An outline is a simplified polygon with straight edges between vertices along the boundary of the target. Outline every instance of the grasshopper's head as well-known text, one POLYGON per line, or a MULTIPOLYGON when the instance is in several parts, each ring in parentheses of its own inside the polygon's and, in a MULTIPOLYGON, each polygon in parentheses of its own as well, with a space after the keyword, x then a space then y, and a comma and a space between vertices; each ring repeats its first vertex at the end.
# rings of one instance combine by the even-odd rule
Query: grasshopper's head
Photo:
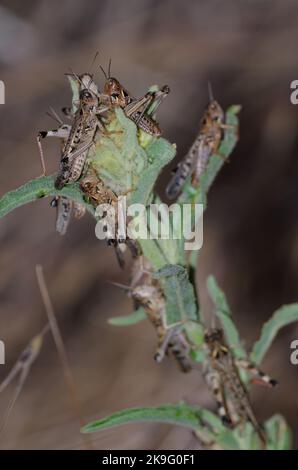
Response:
POLYGON ((123 108, 129 103, 130 99, 129 94, 127 91, 120 83, 116 78, 112 77, 108 78, 104 86, 104 93, 109 96, 112 104, 119 107, 123 108))
POLYGON ((224 336, 222 329, 215 328, 206 331, 204 336, 205 342, 207 345, 209 350, 212 357, 217 358, 223 354, 225 354, 229 351, 225 345, 224 336))
POLYGON ((144 307, 149 309, 150 310, 154 311, 158 309, 159 305, 159 298, 157 289, 153 286, 144 284, 139 286, 135 287, 132 292, 132 297, 137 301, 144 307))
POLYGON ((98 99, 97 95, 93 93, 90 89, 86 88, 85 88, 80 91, 80 100, 82 104, 82 106, 86 109, 91 109, 98 106, 98 99))
POLYGON ((220 124, 223 123, 224 118, 224 114, 223 110, 219 104, 216 100, 212 100, 209 105, 208 108, 208 115, 212 122, 220 124))

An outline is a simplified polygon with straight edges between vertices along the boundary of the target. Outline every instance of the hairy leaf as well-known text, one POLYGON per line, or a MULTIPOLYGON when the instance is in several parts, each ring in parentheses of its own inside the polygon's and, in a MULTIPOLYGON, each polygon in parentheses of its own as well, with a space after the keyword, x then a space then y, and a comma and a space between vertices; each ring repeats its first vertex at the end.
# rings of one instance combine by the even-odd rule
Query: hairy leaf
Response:
POLYGON ((231 312, 225 296, 223 292, 219 287, 214 277, 210 275, 207 280, 207 285, 208 291, 215 305, 215 313, 220 320, 228 343, 236 357, 241 358, 245 357, 246 355, 244 348, 242 347, 238 331, 232 319, 232 314, 231 312))
POLYGON ((148 407, 125 409, 110 415, 102 419, 89 423, 81 429, 83 433, 95 432, 124 424, 140 422, 159 422, 173 424, 187 427, 194 430, 200 426, 200 409, 183 403, 179 404, 173 405, 165 405, 157 407, 148 407))
POLYGON ((84 205, 91 214, 94 214, 94 208, 84 200, 83 195, 77 183, 70 184, 66 186, 61 190, 57 190, 54 185, 55 175, 37 178, 26 183, 20 187, 5 194, 0 200, 0 218, 17 208, 25 204, 35 201, 44 197, 53 196, 66 196, 84 205))
POLYGON ((178 265, 166 265, 153 274, 155 278, 159 279, 166 298, 166 322, 168 327, 177 324, 186 322, 188 320, 198 320, 198 313, 193 285, 189 281, 187 270, 183 267, 178 265))
POLYGON ((141 307, 128 315, 127 315, 115 317, 108 319, 108 323, 115 326, 128 326, 136 324, 140 322, 145 319, 146 319, 146 314, 145 310, 141 307))
POLYGON ((267 447, 268 450, 287 450, 291 449, 292 445, 292 434, 284 418, 280 415, 275 415, 265 422, 265 427, 269 441, 267 447))
POLYGON ((254 345, 250 356, 252 361, 256 363, 256 364, 260 364, 262 360, 274 339, 281 328, 293 322, 298 321, 298 302, 293 304, 285 305, 276 311, 271 318, 271 319, 264 324, 262 329, 260 338, 256 341, 254 345))

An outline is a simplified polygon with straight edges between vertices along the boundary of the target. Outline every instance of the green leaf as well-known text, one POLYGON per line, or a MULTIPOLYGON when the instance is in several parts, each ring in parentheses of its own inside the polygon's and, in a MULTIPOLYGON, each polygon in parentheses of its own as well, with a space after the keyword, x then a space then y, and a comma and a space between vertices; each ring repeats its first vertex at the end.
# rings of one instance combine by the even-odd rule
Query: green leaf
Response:
POLYGON ((175 148, 163 138, 157 138, 146 134, 146 145, 142 145, 141 135, 134 122, 126 117, 122 109, 116 108, 115 112, 111 119, 105 124, 106 128, 106 133, 99 133, 96 143, 95 152, 89 154, 88 162, 107 186, 113 190, 117 195, 126 195, 130 204, 136 203, 146 205, 151 194, 157 178, 161 170, 175 155, 175 148))
POLYGON ((79 99, 80 95, 79 90, 80 92, 80 86, 78 81, 77 78, 70 74, 67 74, 67 78, 68 78, 72 93, 72 112, 74 113, 77 111, 78 107, 79 99))
POLYGON ((149 199, 156 181, 163 167, 169 163, 174 158, 176 151, 175 147, 163 138, 155 139, 145 148, 150 164, 143 172, 138 182, 136 190, 131 194, 130 201, 131 204, 138 203, 145 205, 147 205, 149 199))
POLYGON ((268 450, 288 450, 292 448, 292 433, 285 420, 282 415, 275 415, 265 422, 265 427, 269 441, 267 447, 268 450))
POLYGON ((189 280, 187 271, 184 267, 177 265, 166 265, 152 275, 157 279, 159 279, 166 298, 166 323, 168 327, 181 323, 184 323, 189 320, 198 320, 198 310, 197 310, 195 294, 193 286, 189 280))
POLYGON ((96 141, 95 152, 89 152, 88 163, 98 175, 107 187, 111 189, 118 195, 130 194, 138 185, 139 179, 144 170, 148 165, 148 159, 145 150, 139 145, 136 126, 131 120, 127 118, 122 110, 117 108, 109 121, 105 125, 106 131, 98 134, 96 141))
POLYGON ((252 361, 256 364, 260 364, 262 360, 274 339, 281 328, 293 322, 298 321, 298 302, 293 304, 285 305, 276 311, 271 318, 271 319, 264 324, 262 329, 260 338, 256 341, 253 347, 250 357, 252 361))
POLYGON ((83 196, 78 183, 70 184, 66 186, 61 190, 57 190, 54 185, 55 175, 37 178, 26 183, 20 187, 5 194, 0 200, 0 218, 17 208, 23 205, 37 200, 44 197, 53 196, 66 196, 84 205, 90 213, 94 215, 94 208, 84 200, 83 196))
POLYGON ((183 426, 195 430, 200 426, 200 409, 183 403, 173 405, 165 405, 157 407, 147 407, 126 409, 112 414, 102 419, 90 423, 82 428, 82 432, 85 433, 95 432, 124 424, 142 422, 159 422, 173 424, 183 426))
MULTIPOLYGON (((182 231, 178 226, 174 224, 174 220, 169 207, 161 201, 159 197, 155 196, 147 211, 147 219, 150 220, 150 239, 155 239, 155 242, 158 246, 168 264, 184 264, 185 260, 184 241, 181 235, 182 231)), ((176 209, 178 209, 181 217, 181 207, 176 203, 176 209)))
POLYGON ((136 324, 142 321, 143 320, 147 318, 145 310, 141 307, 128 315, 127 315, 115 317, 108 319, 108 323, 115 326, 128 326, 136 324))
POLYGON ((198 322, 194 321, 189 321, 185 323, 184 328, 187 337, 191 345, 193 345, 198 348, 202 347, 204 343, 204 328, 202 324, 198 322))
POLYGON ((210 275, 207 280, 207 285, 208 291, 214 303, 216 308, 215 313, 220 320, 228 343, 233 351, 234 355, 238 358, 242 358, 246 356, 246 353, 243 347, 242 347, 238 331, 232 319, 232 315, 228 304, 225 296, 223 292, 219 287, 214 277, 210 275))

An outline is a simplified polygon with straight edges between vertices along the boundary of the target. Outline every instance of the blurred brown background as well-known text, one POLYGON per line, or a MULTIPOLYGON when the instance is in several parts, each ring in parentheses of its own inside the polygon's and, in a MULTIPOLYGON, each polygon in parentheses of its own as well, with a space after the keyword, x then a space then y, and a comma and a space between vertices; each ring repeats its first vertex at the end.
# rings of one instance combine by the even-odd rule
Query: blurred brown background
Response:
MULTIPOLYGON (((212 309, 205 292, 205 277, 212 272, 226 292, 247 349, 258 335, 261 325, 282 304, 298 301, 298 224, 297 211, 298 191, 297 126, 298 108, 290 103, 290 82, 298 78, 297 47, 298 4, 294 1, 247 0, 221 1, 96 0, 22 1, 0 1, 0 78, 6 84, 6 104, 0 107, 0 167, 1 194, 40 174, 40 165, 35 137, 39 130, 56 126, 45 114, 49 104, 58 110, 69 103, 71 96, 65 74, 69 67, 80 73, 87 70, 96 50, 101 52, 99 60, 105 67, 112 56, 112 72, 138 97, 152 84, 168 84, 172 92, 158 115, 166 138, 177 143, 181 158, 196 134, 200 117, 208 99, 207 81, 211 80, 215 96, 224 107, 234 103, 242 103, 240 143, 212 189, 205 218, 204 245, 200 257, 199 278, 202 304, 206 313, 212 309)), ((105 283, 105 278, 127 283, 129 272, 120 272, 112 251, 95 238, 93 220, 89 217, 73 222, 67 235, 61 238, 54 230, 55 212, 49 206, 49 199, 20 208, 0 221, 0 294, 1 298, 0 337, 6 343, 6 365, 0 367, 0 381, 5 376, 30 338, 40 330, 46 319, 35 277, 36 262, 43 265, 79 391, 86 419, 90 420, 126 407, 170 403, 180 399, 215 407, 197 371, 182 379, 174 364, 167 360, 159 366, 152 361, 156 338, 147 322, 124 329, 108 326, 107 319, 111 316, 129 313, 132 305, 123 293, 105 283)), ((53 340, 48 336, 14 409, 0 443, 1 449, 84 448, 53 340)), ((277 390, 253 390, 253 403, 261 421, 278 412, 284 414, 293 429, 297 432, 297 367, 289 365, 290 341, 298 338, 298 326, 285 329, 277 338, 262 367, 280 381, 277 390)), ((122 426, 93 436, 94 448, 196 449, 198 445, 188 430, 156 424, 122 426)), ((49 140, 45 145, 48 173, 58 169, 59 143, 49 140)), ((0 416, 4 413, 13 389, 12 385, 0 398, 0 416)), ((170 172, 169 167, 160 180, 159 190, 162 194, 170 172)), ((96 79, 101 86, 104 80, 96 63, 96 79)))

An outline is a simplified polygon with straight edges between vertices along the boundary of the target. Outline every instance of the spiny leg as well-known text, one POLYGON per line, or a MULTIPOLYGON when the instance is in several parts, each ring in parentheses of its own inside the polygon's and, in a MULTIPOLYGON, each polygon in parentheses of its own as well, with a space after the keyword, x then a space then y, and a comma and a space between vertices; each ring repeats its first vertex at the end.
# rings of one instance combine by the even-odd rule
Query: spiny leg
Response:
POLYGON ((158 347, 154 356, 155 361, 159 363, 163 360, 165 355, 166 355, 169 345, 174 333, 175 333, 177 328, 174 327, 167 329, 163 335, 159 337, 159 342, 158 347))
POLYGON ((218 374, 213 372, 209 372, 206 376, 206 381, 210 388, 217 403, 218 413, 224 425, 229 427, 233 427, 233 423, 229 413, 225 393, 223 386, 220 381, 218 374))
POLYGON ((242 368, 248 371, 254 378, 251 383, 265 385, 270 387, 274 387, 278 384, 277 380, 276 380, 272 378, 261 370, 253 363, 248 360, 244 359, 238 359, 235 361, 237 366, 242 368))
POLYGON ((69 135, 71 127, 72 126, 62 124, 62 126, 57 129, 52 130, 48 131, 40 131, 37 136, 36 138, 39 151, 42 169, 42 173, 41 176, 45 176, 46 174, 46 168, 44 154, 41 142, 41 140, 47 137, 57 137, 63 139, 67 139, 69 135))

